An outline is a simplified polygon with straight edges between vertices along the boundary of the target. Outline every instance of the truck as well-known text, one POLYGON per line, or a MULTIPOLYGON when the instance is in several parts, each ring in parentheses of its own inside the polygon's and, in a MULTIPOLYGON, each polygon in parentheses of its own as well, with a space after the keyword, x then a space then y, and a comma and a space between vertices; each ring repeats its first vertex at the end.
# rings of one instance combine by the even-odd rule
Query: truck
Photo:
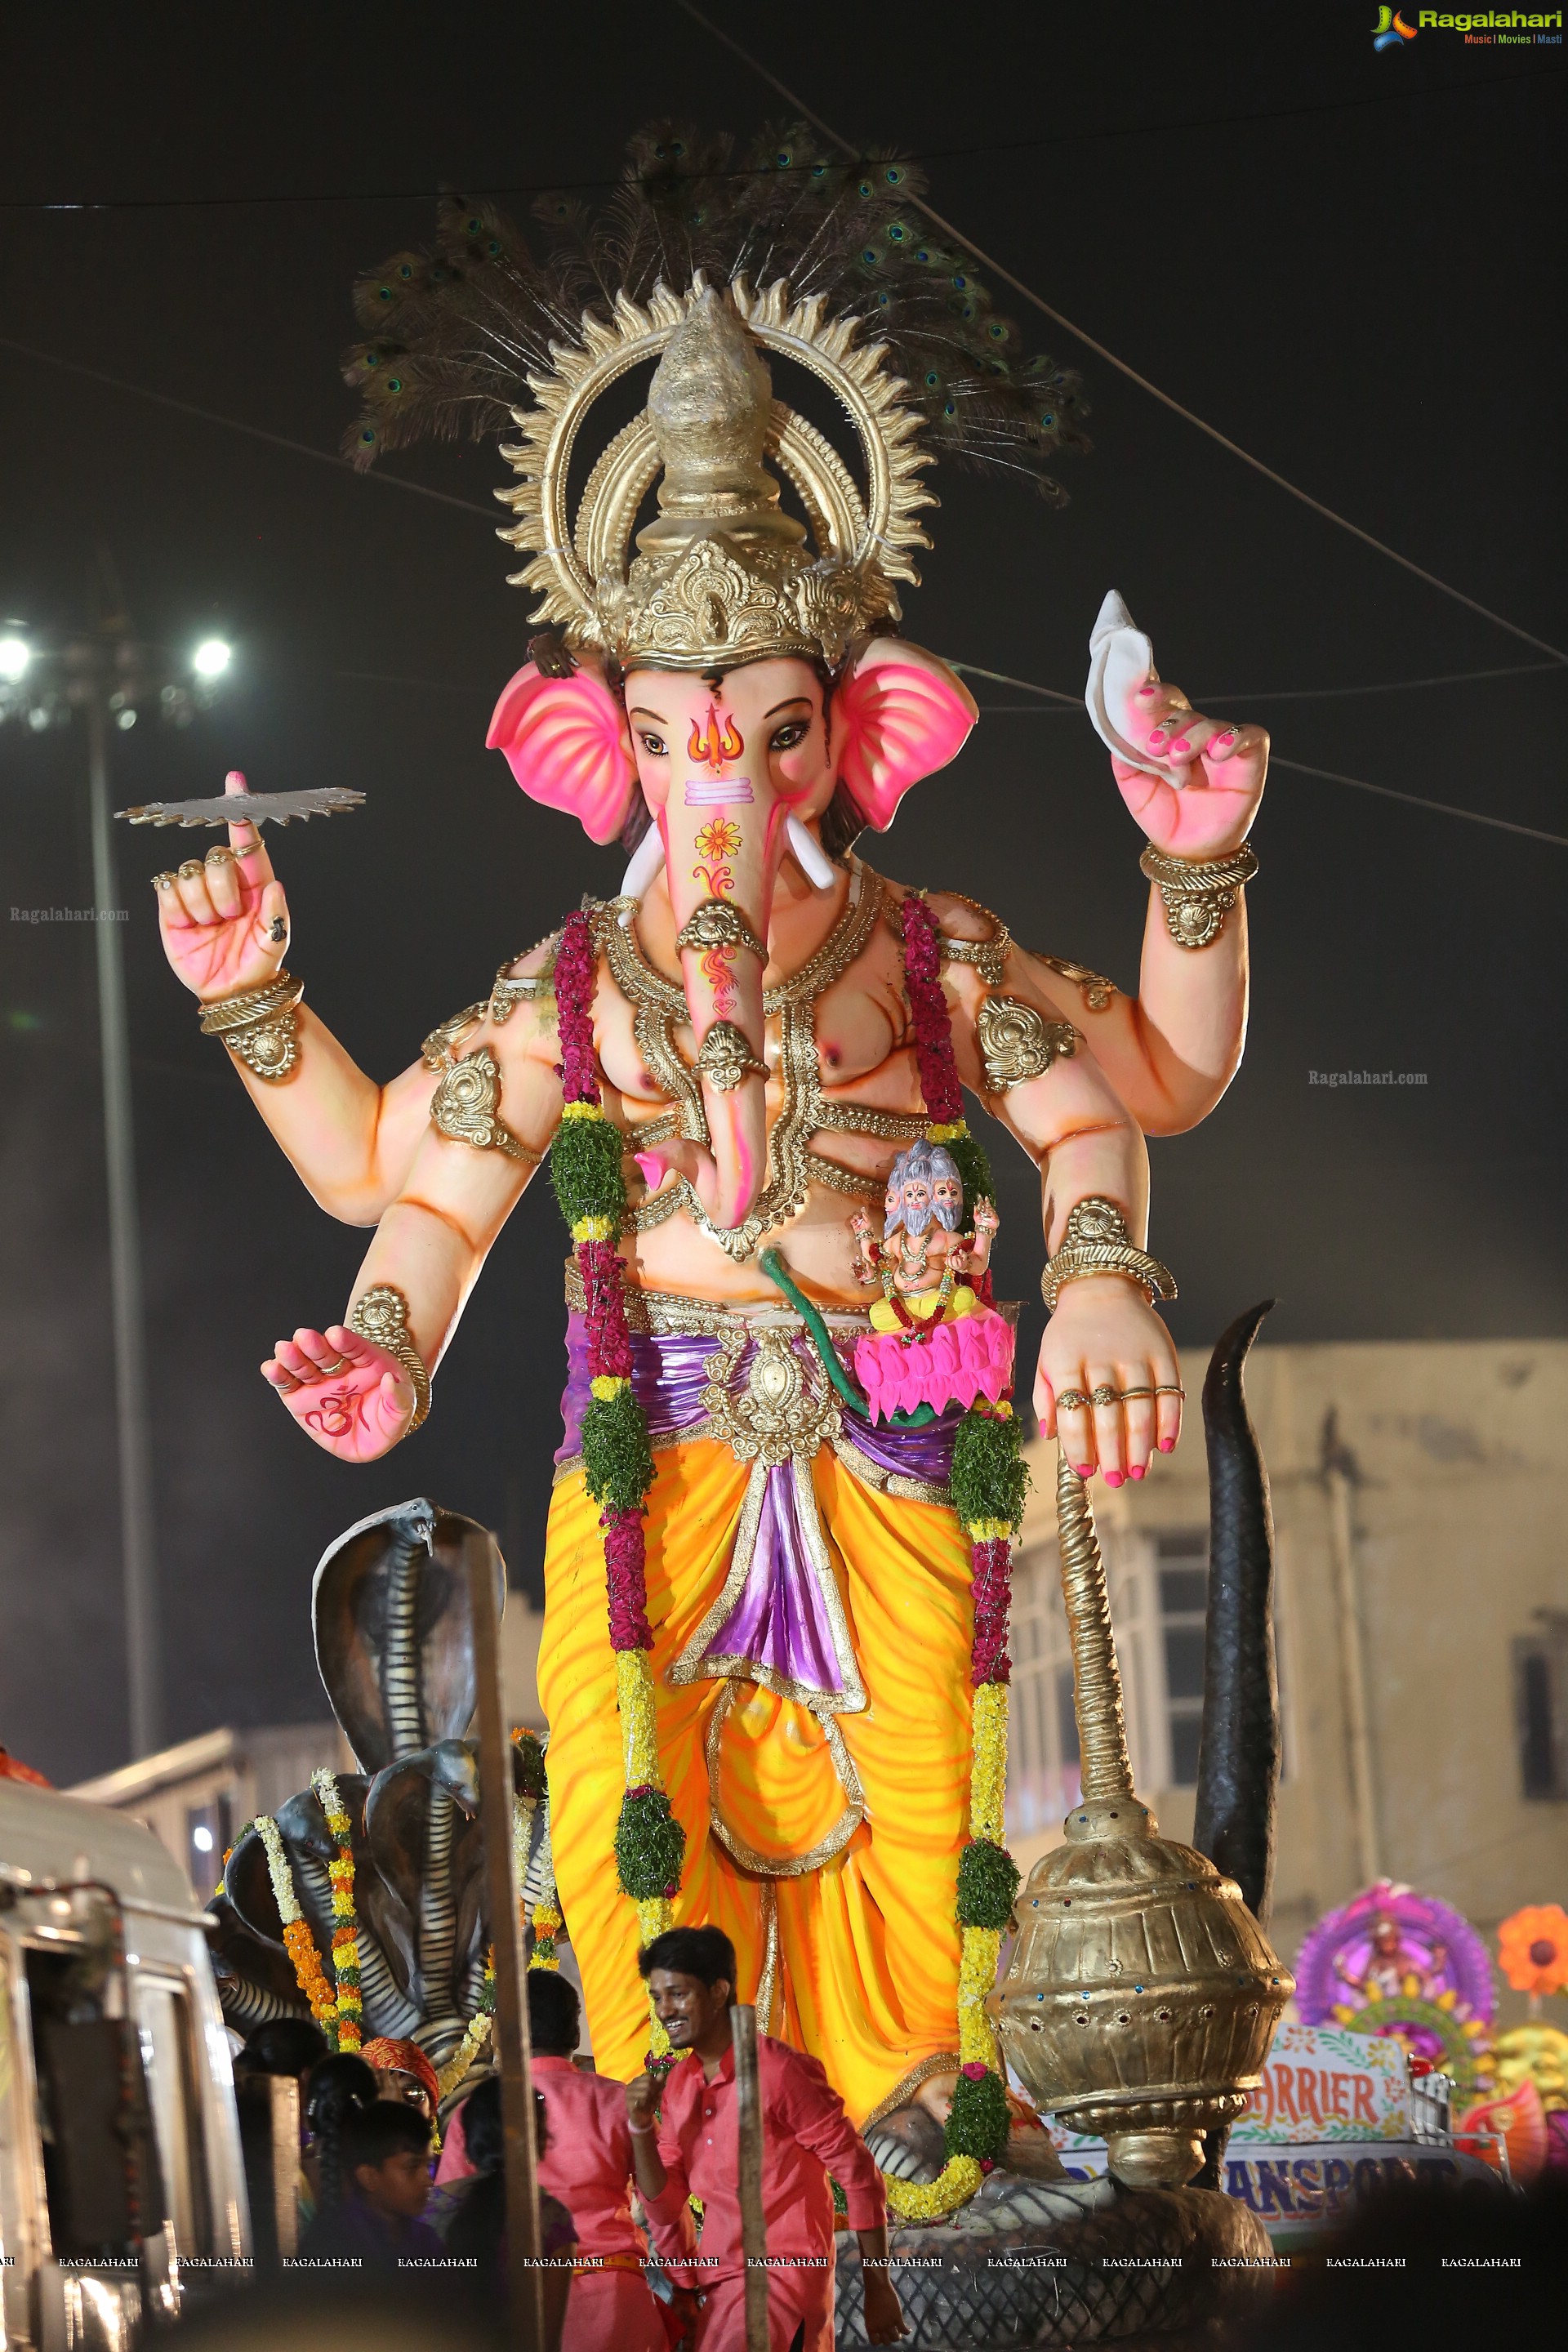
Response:
POLYGON ((197 1907, 182 1868, 147 1828, 126 1815, 11 1779, 0 1778, 0 2352, 121 2352, 231 2275, 249 2276, 250 2225, 230 2053, 205 1941, 212 1924, 197 1907))

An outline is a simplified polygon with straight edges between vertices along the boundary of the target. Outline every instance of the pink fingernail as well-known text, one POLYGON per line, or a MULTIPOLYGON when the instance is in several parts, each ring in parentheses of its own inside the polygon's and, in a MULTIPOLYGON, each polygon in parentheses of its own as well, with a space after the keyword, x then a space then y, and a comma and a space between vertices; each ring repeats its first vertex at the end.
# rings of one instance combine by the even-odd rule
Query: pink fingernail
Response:
POLYGON ((1175 1443, 1174 1438, 1162 1438, 1158 1442, 1159 1450, 1166 1454, 1173 1450, 1175 1443))
POLYGON ((1147 684, 1137 690, 1137 698, 1152 698, 1155 690, 1152 685, 1147 684))
POLYGON ((1074 1465, 1075 1474, 1081 1478, 1087 1478, 1092 1475, 1093 1465, 1074 1465))
POLYGON ((1127 1475, 1133 1480, 1142 1480, 1145 1475, 1145 1465, 1131 1465, 1127 1475))
POLYGON ((1104 1475, 1107 1486, 1112 1487, 1119 1487, 1123 1482, 1123 1473, 1113 1470, 1107 1470, 1104 1475))

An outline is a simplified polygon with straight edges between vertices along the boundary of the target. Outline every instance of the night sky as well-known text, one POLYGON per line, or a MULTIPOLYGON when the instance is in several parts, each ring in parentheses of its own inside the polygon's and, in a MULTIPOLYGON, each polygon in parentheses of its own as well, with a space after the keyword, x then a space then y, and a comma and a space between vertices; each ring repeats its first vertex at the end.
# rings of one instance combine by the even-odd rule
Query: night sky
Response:
MULTIPOLYGON (((849 137, 928 157, 933 202, 1062 312, 1290 480, 1541 639, 1568 645, 1561 554, 1561 50, 1476 47, 1438 33, 1377 56, 1367 5, 857 6, 822 0, 765 12, 713 0, 715 13, 849 137)), ((529 607, 484 515, 411 496, 1 350, 0 619, 62 628, 84 620, 94 542, 111 550, 139 631, 178 649, 218 629, 238 654, 219 708, 179 735, 147 720, 115 742, 115 804, 215 791, 234 764, 259 789, 352 783, 366 809, 272 838, 310 1003, 378 1076, 620 866, 520 793, 482 740, 494 698, 524 655, 529 607)), ((5 11, 0 335, 330 453, 353 411, 337 371, 355 271, 426 236, 440 184, 496 192, 612 179, 627 132, 661 112, 750 133, 780 102, 668 0, 552 10, 214 8, 162 4, 5 11)), ((1254 1297, 1279 1294, 1272 1340, 1536 1336, 1563 1328, 1561 947, 1568 851, 1281 772, 1255 832, 1253 1028, 1237 1084, 1200 1131, 1153 1146, 1153 1246, 1178 1273, 1177 1338, 1201 1344, 1254 1297), (1310 1070, 1424 1070, 1422 1088, 1330 1091, 1310 1070)), ((536 1184, 496 1249, 440 1380, 428 1429, 369 1471, 338 1466, 293 1431, 255 1370, 278 1333, 340 1314, 366 1238, 321 1214, 270 1142, 160 953, 148 877, 190 838, 121 829, 156 1461, 169 1737, 320 1713, 305 1603, 318 1554, 354 1517, 419 1491, 497 1526, 518 1582, 536 1583, 560 1375, 562 1229, 546 1183, 536 1184)), ((1561 834, 1563 679, 1549 673, 1337 698, 1268 698, 1272 690, 1376 686, 1543 658, 1293 502, 1000 289, 1028 335, 1086 374, 1094 454, 1062 461, 1065 512, 950 468, 908 634, 942 653, 1078 693, 1092 617, 1113 583, 1199 706, 1267 722, 1279 754, 1561 834)), ((91 927, 16 924, 10 907, 91 904, 82 729, 0 739, 0 1741, 62 1781, 126 1755, 102 1145, 91 927)), ((951 772, 913 793, 873 862, 996 907, 1026 942, 1134 981, 1145 898, 1134 829, 1085 719, 983 686, 996 709, 951 772)), ((1036 1299, 1041 1251, 1028 1164, 1002 1159, 1001 1289, 1036 1299)), ((488 508, 505 470, 489 446, 396 456, 384 471, 488 508)))

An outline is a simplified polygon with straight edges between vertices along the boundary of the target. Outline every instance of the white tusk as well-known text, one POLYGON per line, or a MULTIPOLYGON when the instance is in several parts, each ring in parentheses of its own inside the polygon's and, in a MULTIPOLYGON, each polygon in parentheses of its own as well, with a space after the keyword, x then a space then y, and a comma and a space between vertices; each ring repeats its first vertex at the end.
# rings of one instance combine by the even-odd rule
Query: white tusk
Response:
MULTIPOLYGON (((650 824, 648 830, 635 852, 624 876, 619 896, 632 901, 640 901, 657 877, 665 861, 665 852, 662 835, 657 824, 650 824)), ((623 908, 619 919, 624 928, 630 929, 636 913, 635 904, 623 908)))
POLYGON ((838 878, 837 871, 819 843, 801 819, 792 814, 786 816, 786 836, 791 850, 807 878, 816 889, 825 890, 832 888, 838 878))

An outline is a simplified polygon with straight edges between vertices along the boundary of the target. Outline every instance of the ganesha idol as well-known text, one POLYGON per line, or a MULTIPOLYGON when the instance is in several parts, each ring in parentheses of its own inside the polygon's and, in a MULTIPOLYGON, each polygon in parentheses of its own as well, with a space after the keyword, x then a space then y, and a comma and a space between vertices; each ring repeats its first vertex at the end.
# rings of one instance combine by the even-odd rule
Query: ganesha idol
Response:
POLYGON ((910 167, 772 164, 685 187, 695 158, 666 140, 637 149, 605 240, 580 230, 543 264, 491 208, 446 201, 435 255, 403 254, 357 289, 367 333, 349 362, 366 404, 351 446, 366 459, 425 430, 511 428, 509 539, 540 599, 527 659, 499 698, 489 740, 526 796, 620 854, 611 885, 432 1033, 412 1066, 383 1085, 363 1073, 287 973, 288 902, 253 826, 160 884, 164 946, 276 1139, 328 1213, 375 1230, 342 1320, 303 1322, 261 1368, 304 1435, 345 1461, 375 1462, 417 1430, 485 1257, 545 1158, 569 1228, 564 1418, 545 1540, 541 1664, 558 1885, 601 2069, 629 2077, 659 2045, 636 1963, 639 1945, 672 1919, 721 1925, 764 2026, 818 2059, 883 2164, 897 2214, 952 2211, 1007 2154, 1008 2110, 984 2001, 1016 1877, 1003 1848, 1008 1549, 1023 1503, 1008 1324, 989 1296, 994 1190, 965 1094, 1039 1167, 1047 1321, 1032 1395, 1082 1475, 1139 1480, 1179 1436, 1183 1391, 1157 1303, 1175 1289, 1147 1244, 1147 1135, 1186 1129, 1216 1103, 1238 1062, 1246 1017, 1245 843, 1264 781, 1263 735, 1205 719, 1146 665, 1121 688, 1113 771, 1153 880, 1137 998, 1071 959, 1026 949, 970 898, 887 878, 859 854, 915 785, 951 768, 978 714, 955 671, 900 631, 934 457, 950 449, 1036 486, 1078 412, 1071 379, 1016 355, 1019 339, 953 257, 923 246, 904 215, 910 167), (857 468, 774 389, 784 363, 835 395, 858 442, 857 468), (599 397, 642 370, 645 405, 594 440, 599 397))

